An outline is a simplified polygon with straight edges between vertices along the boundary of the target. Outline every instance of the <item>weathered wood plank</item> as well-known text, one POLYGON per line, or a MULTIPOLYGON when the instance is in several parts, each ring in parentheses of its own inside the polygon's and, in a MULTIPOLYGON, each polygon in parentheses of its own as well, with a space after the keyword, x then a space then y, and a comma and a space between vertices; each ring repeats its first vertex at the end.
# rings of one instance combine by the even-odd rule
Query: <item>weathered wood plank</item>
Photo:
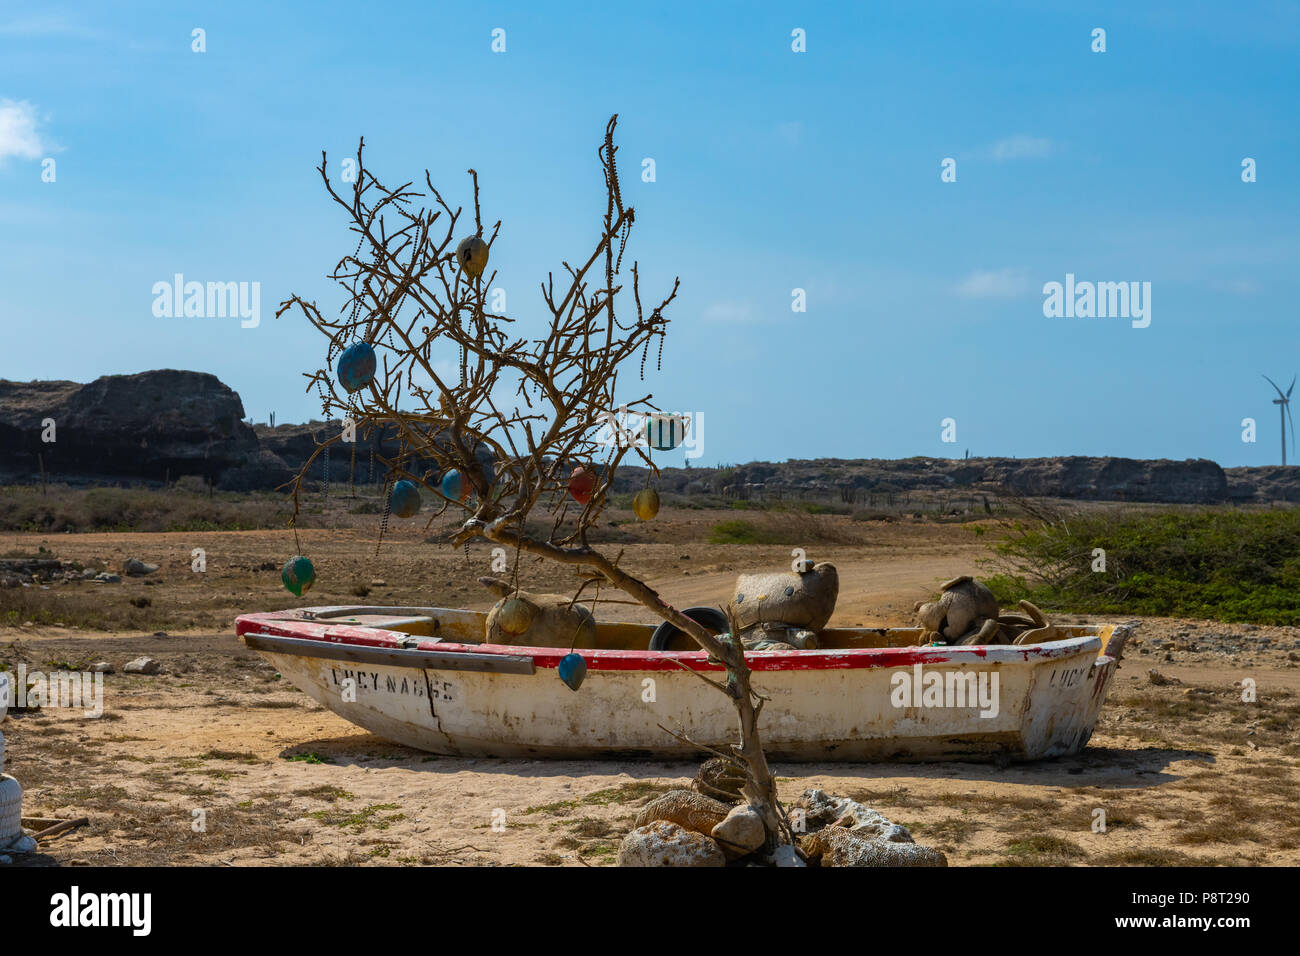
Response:
POLYGON ((532 658, 523 656, 373 647, 285 637, 265 634, 246 634, 241 638, 249 648, 259 651, 357 663, 388 665, 415 668, 531 675, 536 671, 532 658))

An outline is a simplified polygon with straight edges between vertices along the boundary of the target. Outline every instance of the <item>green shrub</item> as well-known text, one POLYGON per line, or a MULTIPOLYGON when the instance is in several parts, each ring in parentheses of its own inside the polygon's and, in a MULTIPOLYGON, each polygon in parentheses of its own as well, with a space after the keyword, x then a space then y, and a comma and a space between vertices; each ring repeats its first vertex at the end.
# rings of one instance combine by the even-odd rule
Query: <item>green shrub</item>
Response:
POLYGON ((1076 515, 1030 524, 1016 522, 1009 537, 995 546, 1000 572, 987 581, 1004 606, 1026 596, 1041 607, 1080 613, 1178 616, 1289 625, 1300 624, 1300 510, 1258 511, 1208 510, 1076 515), (1105 571, 1094 571, 1094 549, 1105 550, 1105 571))
POLYGON ((739 520, 731 520, 721 522, 713 526, 709 538, 710 543, 719 544, 756 544, 773 543, 762 531, 749 521, 739 520))

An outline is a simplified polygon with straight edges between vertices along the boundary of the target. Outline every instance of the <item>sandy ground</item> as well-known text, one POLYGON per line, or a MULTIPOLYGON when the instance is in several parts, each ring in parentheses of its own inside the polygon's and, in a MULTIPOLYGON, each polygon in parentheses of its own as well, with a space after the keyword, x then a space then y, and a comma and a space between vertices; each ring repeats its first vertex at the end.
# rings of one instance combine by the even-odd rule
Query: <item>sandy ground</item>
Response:
MULTIPOLYGON (((163 565, 157 575, 116 585, 58 583, 22 596, 36 620, 0 628, 0 668, 70 666, 107 659, 119 670, 106 679, 106 711, 98 720, 60 707, 13 715, 4 723, 9 769, 26 787, 26 816, 88 819, 91 824, 45 844, 28 865, 432 863, 475 865, 609 865, 639 805, 693 777, 696 764, 515 761, 437 757, 396 745, 352 726, 278 679, 272 667, 236 642, 230 622, 238 611, 302 604, 279 588, 277 568, 293 547, 283 531, 144 535, 0 535, 0 554, 46 547, 62 559, 113 565, 130 555, 163 565), (121 674, 124 662, 145 653, 163 664, 155 677, 121 674), (205 548, 207 572, 189 570, 194 547, 205 548)), ((1149 619, 1121 669, 1092 742, 1079 757, 1021 765, 782 764, 776 767, 784 799, 814 786, 862 799, 947 853, 952 864, 1300 864, 1300 815, 1293 810, 1300 778, 1300 629, 1149 619), (1256 681, 1258 701, 1242 702, 1240 680, 1256 681), (1153 667, 1172 682, 1156 686, 1147 675, 1153 667), (1106 815, 1105 833, 1093 830, 1098 809, 1106 815)), ((976 570, 985 544, 963 526, 921 522, 866 525, 802 544, 812 558, 834 560, 842 578, 836 625, 908 621, 912 604, 949 576, 976 570)), ((424 529, 396 529, 375 560, 373 529, 302 534, 321 576, 310 603, 368 602, 486 607, 491 601, 473 579, 489 571, 486 548, 466 555, 429 541, 424 529)), ((697 544, 717 515, 694 513, 657 523, 662 543, 629 543, 624 560, 679 606, 724 601, 739 570, 784 565, 791 547, 697 544)), ((569 571, 523 564, 524 583, 539 589, 567 587, 569 571)), ((603 617, 650 620, 638 607, 610 607, 603 617)))

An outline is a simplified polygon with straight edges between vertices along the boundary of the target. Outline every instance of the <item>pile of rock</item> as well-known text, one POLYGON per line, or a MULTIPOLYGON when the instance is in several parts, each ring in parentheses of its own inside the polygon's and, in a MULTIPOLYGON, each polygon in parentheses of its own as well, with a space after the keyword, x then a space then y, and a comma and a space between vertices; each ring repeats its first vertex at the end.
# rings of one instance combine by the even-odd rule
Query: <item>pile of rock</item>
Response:
MULTIPOLYGON (((119 573, 82 566, 76 562, 66 562, 50 558, 0 558, 0 588, 9 588, 41 586, 64 582, 85 581, 100 583, 121 583, 124 575, 132 577, 146 577, 158 571, 159 565, 144 562, 134 557, 125 560, 119 573)), ((154 579, 145 583, 157 583, 154 579)))
POLYGON ((80 577, 80 569, 73 565, 52 558, 0 558, 0 587, 16 587, 36 585, 71 579, 80 577))
POLYGON ((807 833, 800 838, 800 848, 811 865, 832 866, 947 866, 947 859, 941 851, 916 844, 906 828, 889 820, 876 811, 854 800, 829 795, 818 789, 808 789, 800 796, 793 808, 807 833))
POLYGON ((762 847, 765 841, 765 829, 759 813, 744 803, 733 806, 689 790, 674 790, 652 801, 637 816, 634 830, 624 839, 618 855, 618 865, 638 867, 651 866, 720 867, 749 856, 762 847))
MULTIPOLYGON (((810 788, 792 805, 789 815, 797 844, 769 848, 760 811, 743 801, 733 803, 690 790, 674 790, 652 801, 636 816, 635 827, 624 839, 617 856, 620 867, 718 867, 730 865, 809 866, 947 866, 943 852, 916 844, 908 830, 856 801, 832 796, 810 788)), ((732 780, 720 773, 722 761, 709 761, 694 784, 699 789, 709 788, 727 798, 732 780)))

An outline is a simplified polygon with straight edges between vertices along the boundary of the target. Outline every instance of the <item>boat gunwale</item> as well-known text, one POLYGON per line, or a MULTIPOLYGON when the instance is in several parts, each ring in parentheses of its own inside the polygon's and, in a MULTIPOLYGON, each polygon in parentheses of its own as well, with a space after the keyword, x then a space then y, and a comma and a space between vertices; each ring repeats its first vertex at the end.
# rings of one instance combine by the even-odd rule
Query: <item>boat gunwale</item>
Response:
MULTIPOLYGON (((373 649, 530 658, 536 668, 556 668, 567 653, 579 653, 590 671, 676 671, 686 668, 696 671, 723 671, 723 665, 709 660, 705 651, 665 651, 535 647, 486 643, 478 644, 415 637, 405 632, 371 626, 330 623, 326 620, 303 619, 294 615, 335 608, 304 608, 242 615, 236 619, 236 634, 241 638, 255 634, 260 639, 284 638, 373 649)), ((1101 662, 1110 658, 1098 653, 1104 644, 1099 633, 1076 636, 1044 644, 1008 645, 919 646, 747 652, 745 657, 751 671, 780 671, 894 668, 917 665, 1005 663, 1037 663, 1091 652, 1101 662)), ((457 613, 480 613, 448 609, 414 608, 405 610, 439 610, 457 613)), ((1079 625, 1098 629, 1110 625, 1079 625)))

